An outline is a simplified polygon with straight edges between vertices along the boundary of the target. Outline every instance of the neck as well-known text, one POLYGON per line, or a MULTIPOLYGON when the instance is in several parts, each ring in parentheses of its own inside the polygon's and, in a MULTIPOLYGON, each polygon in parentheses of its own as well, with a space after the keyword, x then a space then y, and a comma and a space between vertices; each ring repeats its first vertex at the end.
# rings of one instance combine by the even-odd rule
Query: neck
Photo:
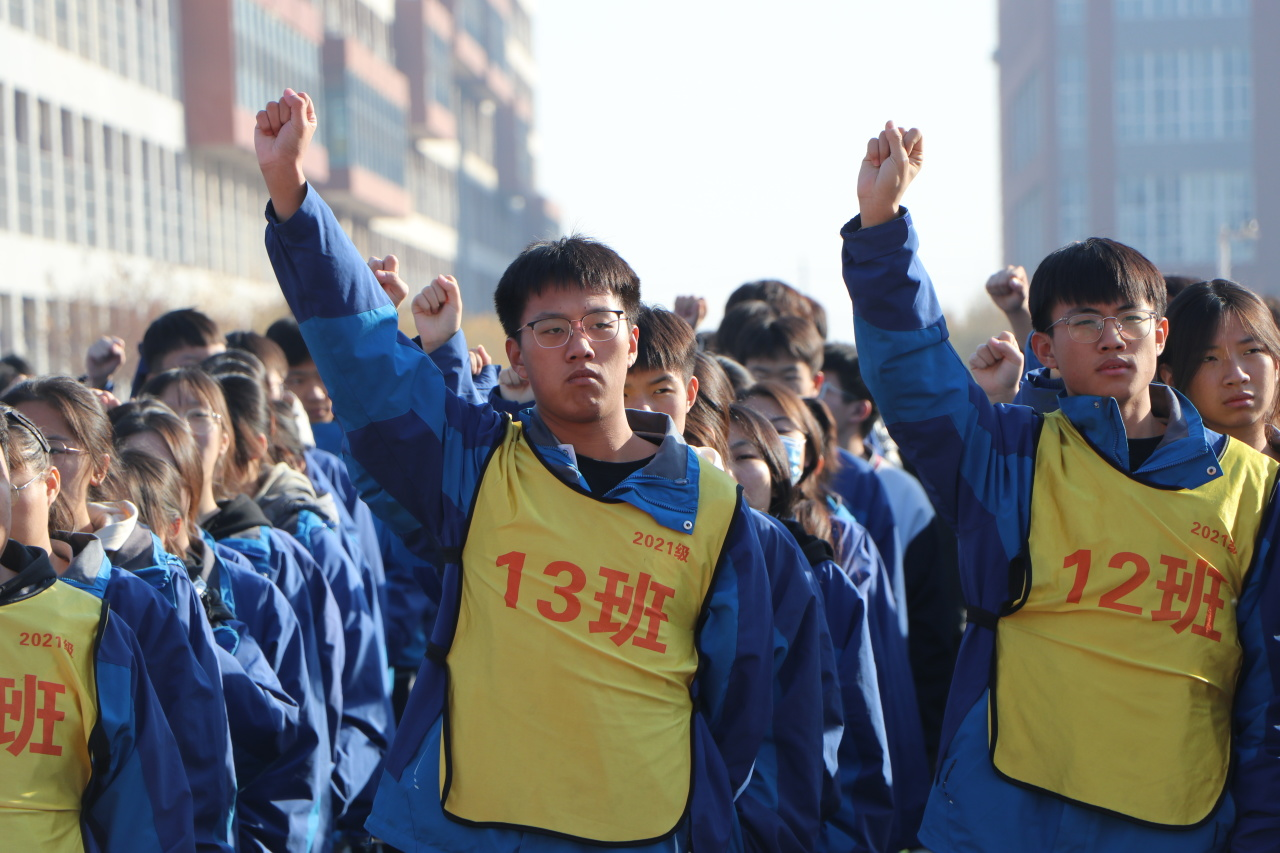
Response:
POLYGON ((1215 425, 1207 425, 1212 429, 1229 436, 1273 458, 1277 458, 1277 454, 1268 439, 1266 420, 1260 420, 1252 424, 1240 427, 1222 428, 1215 425))
POLYGON ((618 409, 616 414, 598 421, 586 423, 566 421, 558 419, 539 409, 539 414, 543 422, 560 443, 573 445, 575 452, 579 455, 605 462, 617 462, 634 461, 653 454, 652 445, 635 435, 628 424, 624 409, 618 409))
POLYGON ((1155 417, 1152 409, 1149 390, 1144 388, 1128 401, 1119 406, 1127 437, 1136 439, 1156 437, 1164 433, 1165 425, 1155 417))
POLYGON ((202 492, 198 508, 198 521, 202 523, 209 518, 216 514, 219 510, 210 482, 206 479, 206 484, 202 492))
POLYGON ((852 432, 839 438, 842 447, 852 455, 861 458, 865 458, 866 452, 866 446, 862 435, 856 428, 852 432))
POLYGON ((79 501, 72 509, 72 518, 73 532, 86 533, 91 533, 96 532, 89 511, 87 501, 79 501))
POLYGON ((11 569, 1 564, 0 565, 0 584, 6 583, 16 577, 18 574, 11 569))

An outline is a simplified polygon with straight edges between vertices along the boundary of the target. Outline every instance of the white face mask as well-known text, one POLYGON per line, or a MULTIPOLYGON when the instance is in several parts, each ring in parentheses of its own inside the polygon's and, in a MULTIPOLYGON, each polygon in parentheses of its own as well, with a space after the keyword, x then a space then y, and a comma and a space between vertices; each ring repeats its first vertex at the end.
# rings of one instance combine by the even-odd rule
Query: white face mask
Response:
POLYGON ((779 437, 785 447, 792 485, 798 484, 804 473, 804 464, 806 444, 806 439, 783 435, 779 437))

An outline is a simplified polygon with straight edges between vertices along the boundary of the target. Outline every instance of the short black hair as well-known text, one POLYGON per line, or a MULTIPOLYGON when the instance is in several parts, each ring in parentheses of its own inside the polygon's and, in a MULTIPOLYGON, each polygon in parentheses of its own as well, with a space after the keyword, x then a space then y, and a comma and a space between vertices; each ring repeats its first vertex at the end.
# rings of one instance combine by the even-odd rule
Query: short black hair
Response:
POLYGON ((807 364, 815 374, 822 369, 823 357, 823 340, 810 318, 791 316, 781 316, 745 327, 736 335, 735 350, 729 354, 744 365, 752 357, 793 359, 807 364))
POLYGON ((856 348, 851 345, 842 343, 828 343, 824 349, 823 371, 829 380, 833 377, 838 381, 840 388, 848 401, 863 400, 869 401, 872 407, 870 416, 860 424, 861 433, 864 437, 869 434, 874 425, 878 412, 878 408, 862 377, 856 348))
POLYGON ((286 317, 273 322, 268 328, 265 334, 267 338, 275 342, 283 351, 289 367, 293 368, 307 361, 313 361, 306 343, 299 328, 297 321, 291 317, 286 317))
POLYGON ((1127 303, 1136 306, 1145 304, 1162 317, 1168 305, 1164 278, 1154 264, 1134 248, 1110 239, 1094 237, 1065 246, 1049 254, 1039 265, 1030 283, 1029 308, 1034 329, 1044 333, 1058 318, 1051 315, 1058 306, 1094 303, 1127 303))
POLYGON ((637 359, 630 370, 645 371, 660 370, 678 374, 686 381, 694 375, 696 354, 698 350, 697 340, 693 328, 684 320, 672 312, 658 307, 642 306, 635 319, 635 325, 640 331, 637 359))
POLYGON ((11 353, 0 358, 0 364, 11 366, 14 370, 16 374, 20 374, 26 376, 34 376, 36 371, 32 363, 22 356, 16 353, 11 353))
POLYGON ((552 289, 575 287, 591 293, 616 295, 629 322, 634 323, 640 308, 640 279, 629 265, 609 246, 576 234, 555 240, 535 242, 529 245, 505 270, 494 292, 494 306, 507 337, 514 338, 521 328, 521 319, 529 298, 552 289))
POLYGON ((217 324, 208 316, 194 308, 185 308, 168 312, 153 320, 144 334, 138 349, 142 360, 151 370, 169 353, 184 347, 198 347, 209 346, 221 342, 221 337, 217 324))
POLYGON ((747 389, 756 383, 750 372, 740 363, 728 356, 717 353, 714 357, 724 373, 731 386, 735 399, 740 400, 747 389))
POLYGON ((761 300, 747 300, 734 303, 728 307, 714 335, 711 347, 715 352, 737 359, 734 353, 738 351, 738 338, 746 328, 764 323, 776 318, 779 314, 770 304, 761 300))

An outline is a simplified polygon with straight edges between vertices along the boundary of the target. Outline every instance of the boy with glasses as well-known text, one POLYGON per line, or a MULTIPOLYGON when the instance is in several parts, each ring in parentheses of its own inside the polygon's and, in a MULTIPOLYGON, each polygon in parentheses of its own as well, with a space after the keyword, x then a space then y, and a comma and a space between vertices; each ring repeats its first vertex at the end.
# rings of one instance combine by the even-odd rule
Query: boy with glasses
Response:
POLYGON ((935 851, 1159 850, 1163 851, 1274 850, 1280 847, 1280 737, 1274 724, 1278 608, 1272 582, 1275 463, 1206 429, 1186 398, 1153 380, 1167 329, 1164 281, 1148 259, 1121 243, 1096 238, 1055 251, 1040 264, 1031 285, 1032 347, 1042 363, 1060 372, 1065 389, 1058 412, 1043 417, 1021 406, 991 406, 950 346, 935 294, 916 254, 917 236, 899 201, 924 160, 919 131, 902 132, 891 124, 868 147, 858 180, 860 215, 844 227, 844 277, 852 298, 863 374, 899 446, 927 484, 938 512, 959 531, 962 584, 970 623, 962 641, 942 735, 941 756, 920 840, 935 851))
MULTIPOLYGON (((532 387, 537 404, 513 418, 465 402, 446 390, 440 372, 424 353, 396 331, 396 312, 327 207, 308 186, 299 165, 317 124, 310 98, 290 91, 259 114, 255 144, 271 199, 267 244, 278 278, 329 391, 356 461, 376 484, 365 496, 416 547, 432 541, 441 557, 444 593, 427 652, 388 760, 369 827, 402 850, 573 851, 623 845, 646 851, 741 849, 748 833, 773 847, 788 829, 774 812, 742 795, 771 718, 772 620, 764 562, 782 540, 762 541, 727 475, 699 462, 662 417, 623 409, 622 385, 637 347, 638 279, 608 247, 577 238, 533 245, 510 265, 494 295, 510 364, 532 387)), ((416 301, 414 310, 450 326, 459 302, 456 283, 442 276, 416 301)), ((803 828, 794 849, 804 849, 817 825, 803 828)))

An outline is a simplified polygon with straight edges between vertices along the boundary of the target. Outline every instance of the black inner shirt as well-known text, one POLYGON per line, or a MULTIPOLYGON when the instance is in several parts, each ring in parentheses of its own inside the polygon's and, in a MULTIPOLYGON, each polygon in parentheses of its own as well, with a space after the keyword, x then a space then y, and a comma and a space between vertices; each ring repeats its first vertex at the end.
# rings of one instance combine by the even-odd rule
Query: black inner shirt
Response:
POLYGON ((577 462, 579 471, 593 494, 601 498, 633 473, 644 467, 651 461, 652 456, 633 461, 619 462, 607 462, 593 459, 583 456, 577 456, 577 462))
POLYGON ((1150 458, 1162 440, 1163 436, 1157 436, 1148 438, 1128 438, 1128 446, 1130 461, 1130 471, 1136 471, 1150 458))

